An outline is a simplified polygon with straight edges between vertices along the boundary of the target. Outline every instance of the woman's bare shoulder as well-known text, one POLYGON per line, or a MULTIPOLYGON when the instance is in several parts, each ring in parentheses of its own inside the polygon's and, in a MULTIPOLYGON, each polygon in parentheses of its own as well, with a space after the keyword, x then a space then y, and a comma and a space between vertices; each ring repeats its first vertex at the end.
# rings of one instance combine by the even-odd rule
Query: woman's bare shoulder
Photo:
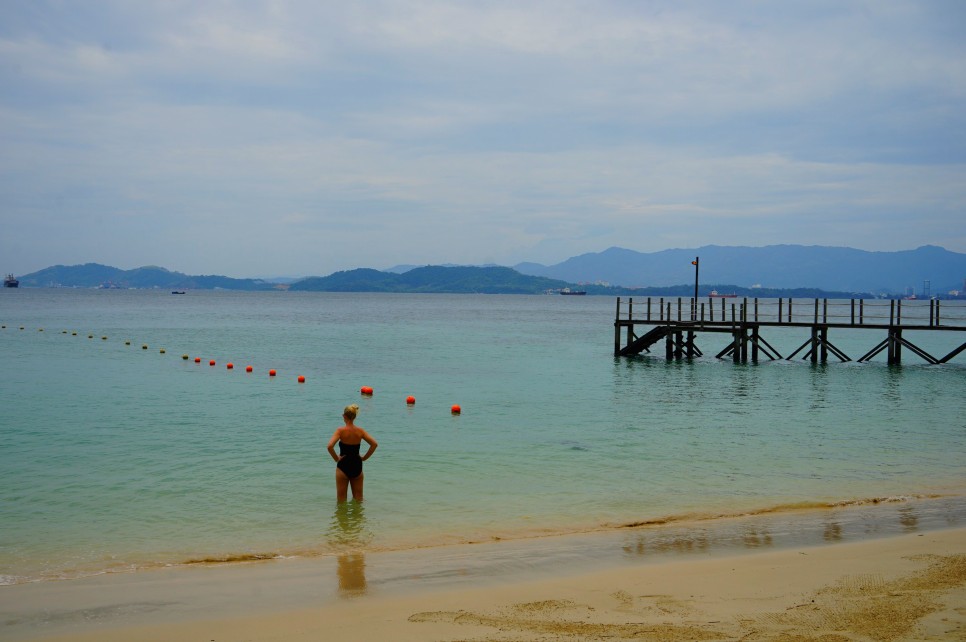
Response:
POLYGON ((333 439, 341 439, 346 436, 351 434, 351 430, 349 430, 347 426, 343 425, 338 427, 334 430, 333 439))

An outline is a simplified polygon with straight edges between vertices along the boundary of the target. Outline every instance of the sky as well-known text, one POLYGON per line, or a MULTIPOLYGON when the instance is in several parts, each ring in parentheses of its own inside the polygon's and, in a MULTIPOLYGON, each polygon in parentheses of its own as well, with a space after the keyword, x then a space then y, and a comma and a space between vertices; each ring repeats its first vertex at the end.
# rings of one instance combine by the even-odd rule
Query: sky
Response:
POLYGON ((645 252, 710 245, 755 246, 789 243, 893 251, 931 244, 966 253, 966 3, 959 0, 597 1, 306 1, 0 0, 0 271, 23 275, 55 264, 101 263, 125 269, 154 264, 185 273, 248 277, 309 276, 362 267, 383 269, 402 264, 552 264, 614 246, 645 252))

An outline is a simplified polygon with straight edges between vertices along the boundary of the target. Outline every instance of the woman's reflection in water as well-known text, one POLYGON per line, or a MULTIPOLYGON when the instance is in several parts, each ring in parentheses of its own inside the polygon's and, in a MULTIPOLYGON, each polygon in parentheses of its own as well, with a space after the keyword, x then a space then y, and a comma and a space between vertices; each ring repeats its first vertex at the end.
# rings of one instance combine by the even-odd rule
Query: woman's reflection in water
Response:
POLYGON ((348 598, 365 595, 367 591, 367 583, 365 573, 365 559, 364 548, 372 536, 365 527, 364 504, 353 500, 336 504, 328 532, 329 543, 338 554, 337 565, 337 575, 340 595, 348 598))

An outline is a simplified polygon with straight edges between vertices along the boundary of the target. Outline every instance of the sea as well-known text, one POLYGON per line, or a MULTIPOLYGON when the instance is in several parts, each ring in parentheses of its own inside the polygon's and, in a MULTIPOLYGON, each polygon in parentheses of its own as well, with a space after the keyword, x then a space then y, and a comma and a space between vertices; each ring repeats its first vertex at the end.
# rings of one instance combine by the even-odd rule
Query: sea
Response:
MULTIPOLYGON (((902 365, 890 367, 881 353, 869 363, 777 359, 744 364, 714 357, 728 342, 728 335, 698 336, 703 357, 667 361, 662 353, 614 357, 614 297, 566 296, 329 293, 51 289, 0 290, 0 583, 10 585, 175 567, 430 549, 528 541, 590 533, 637 533, 623 548, 626 555, 649 529, 676 528, 678 533, 768 515, 822 515, 815 525, 829 539, 830 515, 884 515, 888 532, 966 524, 966 354, 934 366, 906 351, 902 365), (336 504, 333 462, 325 450, 347 404, 359 404, 358 421, 379 443, 365 467, 365 501, 336 504)), ((883 330, 832 331, 829 340, 854 359, 886 338, 883 330)), ((923 332, 905 337, 933 354, 946 354, 966 340, 963 332, 923 332)), ((808 338, 804 328, 762 330, 773 347, 786 356, 808 338)), ((953 306, 946 313, 966 326, 966 314, 953 306)))

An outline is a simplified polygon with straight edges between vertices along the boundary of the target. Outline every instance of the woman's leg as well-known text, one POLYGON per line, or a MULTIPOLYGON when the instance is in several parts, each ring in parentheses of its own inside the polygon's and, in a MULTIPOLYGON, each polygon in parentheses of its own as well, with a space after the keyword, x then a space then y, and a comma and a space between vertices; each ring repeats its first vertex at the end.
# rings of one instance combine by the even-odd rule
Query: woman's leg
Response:
POLYGON ((361 473, 353 479, 349 480, 351 487, 353 499, 357 501, 363 501, 363 485, 364 473, 361 473))
POLYGON ((347 497, 350 481, 347 476, 343 473, 341 469, 336 468, 336 477, 337 499, 339 503, 347 501, 347 497))

